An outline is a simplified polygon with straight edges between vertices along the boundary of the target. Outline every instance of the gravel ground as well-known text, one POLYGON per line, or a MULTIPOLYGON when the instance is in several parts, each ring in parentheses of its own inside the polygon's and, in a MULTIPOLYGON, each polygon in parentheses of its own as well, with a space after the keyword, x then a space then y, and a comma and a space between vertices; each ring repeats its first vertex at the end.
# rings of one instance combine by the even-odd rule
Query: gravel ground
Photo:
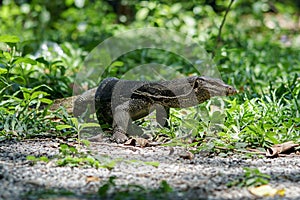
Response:
MULTIPOLYGON (((180 158, 185 151, 182 147, 164 147, 160 146, 143 148, 126 146, 102 142, 92 142, 88 148, 81 148, 82 153, 88 150, 93 151, 93 156, 99 159, 119 160, 113 169, 84 167, 57 167, 55 157, 59 152, 59 145, 62 141, 55 139, 49 139, 45 140, 7 141, 0 143, 0 199, 46 199, 50 196, 37 195, 48 191, 56 192, 56 196, 52 195, 50 199, 100 199, 96 194, 99 188, 112 176, 116 176, 115 182, 116 186, 109 191, 109 194, 113 195, 115 191, 119 190, 123 185, 132 184, 138 185, 148 189, 153 189, 158 188, 163 179, 173 188, 173 192, 167 194, 162 199, 259 199, 244 188, 233 187, 229 188, 226 185, 229 181, 238 180, 239 177, 243 177, 243 167, 250 167, 257 168, 263 173, 271 175, 270 185, 275 188, 280 189, 285 188, 285 197, 280 197, 266 198, 269 199, 300 199, 300 156, 286 157, 282 157, 274 159, 260 158, 248 158, 242 155, 237 155, 225 158, 216 156, 214 157, 203 154, 197 154, 192 160, 180 158), (30 161, 26 160, 26 155, 45 156, 51 158, 49 163, 39 162, 34 164, 30 161), (159 161, 159 166, 157 167, 145 164, 146 161, 159 161), (74 194, 69 196, 64 192, 70 191, 74 194), (137 160, 141 162, 134 162, 131 160, 137 160)), ((151 196, 145 196, 146 199, 154 199, 157 197, 151 196)))

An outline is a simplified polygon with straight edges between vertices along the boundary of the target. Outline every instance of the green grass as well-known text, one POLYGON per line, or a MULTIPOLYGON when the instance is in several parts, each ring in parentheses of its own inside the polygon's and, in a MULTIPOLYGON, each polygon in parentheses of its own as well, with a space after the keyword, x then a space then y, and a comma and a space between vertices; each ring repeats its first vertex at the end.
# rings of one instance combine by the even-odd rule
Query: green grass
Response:
POLYGON ((245 167, 244 170, 244 174, 236 179, 229 182, 227 184, 228 187, 238 186, 239 187, 243 187, 258 186, 268 184, 271 177, 271 176, 260 172, 257 168, 251 168, 245 167))
POLYGON ((73 192, 67 190, 61 189, 40 189, 36 191, 30 191, 23 195, 24 198, 31 199, 39 199, 44 198, 48 199, 63 198, 77 198, 102 199, 129 199, 133 200, 154 199, 165 199, 171 196, 173 190, 170 186, 166 181, 161 181, 160 185, 156 188, 150 189, 144 187, 140 185, 132 184, 126 185, 122 184, 117 187, 115 182, 117 178, 112 176, 100 186, 96 194, 85 194, 81 196, 77 195, 73 192))

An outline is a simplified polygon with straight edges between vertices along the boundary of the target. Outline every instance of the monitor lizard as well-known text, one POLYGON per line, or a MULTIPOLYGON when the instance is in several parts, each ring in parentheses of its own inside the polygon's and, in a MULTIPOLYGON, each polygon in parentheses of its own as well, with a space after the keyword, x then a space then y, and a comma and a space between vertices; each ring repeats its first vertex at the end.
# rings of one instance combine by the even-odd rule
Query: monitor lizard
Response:
POLYGON ((183 78, 167 81, 137 81, 125 80, 114 78, 107 78, 102 81, 98 88, 94 88, 77 97, 74 103, 73 115, 79 115, 85 111, 87 104, 91 105, 91 113, 96 112, 98 120, 101 123, 105 122, 113 126, 113 135, 112 139, 118 143, 124 143, 128 138, 128 131, 131 126, 132 128, 132 121, 143 118, 156 109, 156 120, 160 125, 165 126, 169 115, 169 108, 181 108, 195 106, 215 96, 229 96, 234 94, 237 92, 235 88, 226 84, 219 79, 215 79, 201 76, 192 76, 190 77, 183 78))

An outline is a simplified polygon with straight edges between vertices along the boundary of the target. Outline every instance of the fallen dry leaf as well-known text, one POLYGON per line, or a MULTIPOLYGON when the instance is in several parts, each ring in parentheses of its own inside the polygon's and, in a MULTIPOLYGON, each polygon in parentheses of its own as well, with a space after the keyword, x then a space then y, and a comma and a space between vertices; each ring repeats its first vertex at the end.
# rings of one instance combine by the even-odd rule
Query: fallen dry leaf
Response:
POLYGON ((123 144, 126 145, 140 147, 150 147, 157 146, 161 144, 160 142, 150 142, 149 140, 142 138, 132 138, 128 140, 123 144))
POLYGON ((280 155, 278 154, 285 153, 289 153, 294 152, 294 148, 300 145, 298 144, 296 144, 292 141, 288 141, 290 142, 287 142, 280 144, 273 145, 272 147, 266 149, 266 156, 269 157, 276 157, 280 155))
POLYGON ((189 151, 184 151, 186 152, 183 152, 179 154, 180 158, 192 160, 194 158, 194 154, 189 151))
POLYGON ((86 179, 87 184, 88 183, 92 182, 96 182, 100 181, 100 178, 95 176, 87 176, 86 179))
POLYGON ((262 186, 254 187, 249 187, 248 189, 250 193, 259 197, 273 197, 277 195, 282 197, 283 196, 285 195, 285 189, 277 189, 273 188, 269 185, 260 185, 262 186))
POLYGON ((145 147, 149 146, 149 141, 147 139, 141 138, 132 138, 130 139, 124 143, 124 145, 137 146, 141 147, 145 147))

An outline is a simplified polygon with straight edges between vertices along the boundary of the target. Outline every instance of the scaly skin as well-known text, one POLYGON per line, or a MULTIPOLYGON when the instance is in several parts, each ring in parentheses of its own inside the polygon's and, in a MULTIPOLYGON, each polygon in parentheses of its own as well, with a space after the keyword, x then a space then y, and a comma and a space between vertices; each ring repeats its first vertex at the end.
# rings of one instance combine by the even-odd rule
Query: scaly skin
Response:
POLYGON ((131 127, 132 121, 145 117, 155 109, 157 122, 163 126, 166 125, 166 120, 169 116, 169 108, 181 108, 195 106, 215 96, 228 96, 236 93, 236 89, 226 84, 220 80, 206 77, 194 76, 191 77, 177 79, 169 81, 160 81, 156 82, 140 81, 120 80, 116 78, 108 78, 103 80, 97 90, 95 96, 95 106, 97 117, 100 123, 105 122, 113 126, 113 139, 118 143, 123 143, 128 139, 127 134, 131 127))

